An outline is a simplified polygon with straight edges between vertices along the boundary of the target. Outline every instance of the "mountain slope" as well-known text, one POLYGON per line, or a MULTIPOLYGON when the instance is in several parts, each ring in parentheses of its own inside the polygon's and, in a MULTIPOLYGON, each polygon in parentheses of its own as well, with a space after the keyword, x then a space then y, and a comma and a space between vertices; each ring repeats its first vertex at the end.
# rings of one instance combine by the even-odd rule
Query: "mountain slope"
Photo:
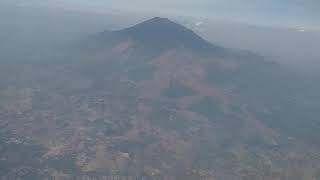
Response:
POLYGON ((1 92, 0 117, 1 127, 0 134, 8 134, 0 140, 1 163, 0 174, 6 177, 20 169, 28 168, 29 179, 44 179, 44 177, 55 177, 59 179, 94 179, 114 176, 169 180, 188 179, 192 180, 203 179, 223 180, 228 179, 243 180, 247 179, 264 180, 292 180, 311 179, 319 176, 319 102, 319 95, 308 92, 309 84, 305 79, 277 65, 249 52, 223 48, 209 43, 191 31, 182 26, 163 18, 154 18, 130 28, 118 31, 98 33, 66 55, 56 56, 60 58, 37 66, 26 66, 20 78, 20 86, 6 86, 1 92), (25 150, 28 157, 36 154, 36 159, 25 159, 20 149, 25 150))

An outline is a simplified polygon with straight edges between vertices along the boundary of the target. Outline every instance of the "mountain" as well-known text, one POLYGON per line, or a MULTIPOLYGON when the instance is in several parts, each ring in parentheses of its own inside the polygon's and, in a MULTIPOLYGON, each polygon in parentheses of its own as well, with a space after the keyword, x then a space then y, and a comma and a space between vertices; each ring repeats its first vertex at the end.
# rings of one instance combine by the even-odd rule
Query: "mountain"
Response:
POLYGON ((114 177, 123 178, 174 180, 183 179, 189 180, 208 179, 223 180, 227 179, 244 180, 250 179, 261 180, 297 180, 318 178, 320 169, 319 116, 320 99, 317 89, 311 81, 251 52, 232 49, 211 44, 190 30, 165 18, 153 18, 132 27, 117 31, 107 31, 95 34, 56 55, 36 61, 20 63, 10 62, 2 65, 1 77, 0 100, 0 176, 5 178, 15 176, 30 180, 50 178, 61 179, 104 179, 114 177))
MULTIPOLYGON (((146 48, 152 47, 153 51, 155 49, 163 51, 172 48, 182 47, 200 51, 221 51, 222 48, 213 45, 208 42, 189 29, 166 18, 155 17, 155 18, 148 20, 131 27, 124 29, 116 31, 105 31, 92 36, 86 43, 94 47, 98 45, 108 46, 124 41, 129 41, 137 45, 142 46, 146 48)), ((87 46, 84 47, 87 48, 87 46)))
POLYGON ((192 31, 179 24, 173 22, 166 18, 161 18, 157 17, 152 19, 151 19, 132 27, 122 30, 115 32, 115 34, 119 34, 121 36, 125 36, 146 45, 156 46, 158 48, 170 48, 174 47, 181 46, 194 49, 203 50, 205 49, 210 50, 215 47, 209 43, 199 36, 192 31))

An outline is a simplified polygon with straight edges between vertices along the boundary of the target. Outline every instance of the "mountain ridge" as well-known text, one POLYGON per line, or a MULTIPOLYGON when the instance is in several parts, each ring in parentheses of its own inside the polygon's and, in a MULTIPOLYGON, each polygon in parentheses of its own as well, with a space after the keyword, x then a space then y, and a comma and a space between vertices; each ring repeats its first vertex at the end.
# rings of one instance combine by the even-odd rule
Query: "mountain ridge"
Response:
POLYGON ((195 50, 207 51, 212 51, 221 50, 222 48, 214 45, 209 42, 200 36, 190 29, 171 20, 167 18, 156 17, 151 19, 144 21, 133 26, 125 28, 120 30, 112 31, 105 31, 96 35, 95 39, 100 39, 107 40, 110 42, 117 42, 121 41, 130 40, 140 45, 152 47, 162 50, 173 48, 177 48, 182 47, 195 50))

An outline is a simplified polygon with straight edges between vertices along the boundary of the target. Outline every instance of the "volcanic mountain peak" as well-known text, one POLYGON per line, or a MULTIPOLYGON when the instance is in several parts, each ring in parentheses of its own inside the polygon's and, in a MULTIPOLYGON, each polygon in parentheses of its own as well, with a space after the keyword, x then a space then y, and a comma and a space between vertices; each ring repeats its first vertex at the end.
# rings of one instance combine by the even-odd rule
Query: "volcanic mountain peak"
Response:
POLYGON ((185 27, 166 18, 155 17, 149 20, 143 22, 134 26, 115 32, 116 33, 127 38, 127 37, 139 42, 143 43, 145 45, 149 45, 154 47, 163 48, 170 48, 182 46, 187 48, 196 49, 209 49, 214 46, 208 42, 191 30, 185 27))
POLYGON ((162 31, 162 33, 171 33, 175 31, 177 32, 186 31, 187 29, 181 25, 172 21, 167 18, 156 17, 151 19, 150 19, 140 23, 132 27, 126 29, 125 31, 132 31, 130 32, 137 31, 149 31, 154 33, 158 31, 155 30, 162 31))

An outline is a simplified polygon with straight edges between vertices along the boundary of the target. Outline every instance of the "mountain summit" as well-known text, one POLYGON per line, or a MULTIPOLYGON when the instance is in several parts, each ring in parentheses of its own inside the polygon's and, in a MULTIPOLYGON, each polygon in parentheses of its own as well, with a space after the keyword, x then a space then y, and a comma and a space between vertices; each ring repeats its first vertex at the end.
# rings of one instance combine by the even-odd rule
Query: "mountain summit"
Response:
POLYGON ((198 49, 204 50, 213 48, 214 46, 208 42, 191 30, 185 27, 166 18, 155 17, 149 20, 143 22, 132 27, 127 28, 122 30, 111 32, 111 35, 114 37, 130 39, 145 46, 149 46, 161 49, 174 48, 179 47, 183 47, 193 49, 198 49))

